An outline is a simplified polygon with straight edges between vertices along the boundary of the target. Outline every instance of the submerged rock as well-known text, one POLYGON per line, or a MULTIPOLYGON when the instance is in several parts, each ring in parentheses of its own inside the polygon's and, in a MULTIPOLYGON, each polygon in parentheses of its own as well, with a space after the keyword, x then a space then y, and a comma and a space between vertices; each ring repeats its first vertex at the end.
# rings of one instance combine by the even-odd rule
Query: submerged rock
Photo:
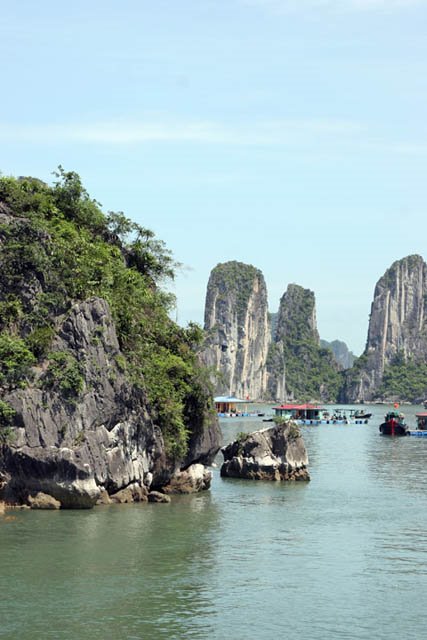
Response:
POLYGON ((308 464, 308 457, 304 441, 297 426, 291 422, 285 423, 244 435, 221 450, 224 457, 224 462, 221 468, 221 476, 257 480, 271 480, 275 481, 290 480, 309 480, 310 478, 307 468, 308 464))

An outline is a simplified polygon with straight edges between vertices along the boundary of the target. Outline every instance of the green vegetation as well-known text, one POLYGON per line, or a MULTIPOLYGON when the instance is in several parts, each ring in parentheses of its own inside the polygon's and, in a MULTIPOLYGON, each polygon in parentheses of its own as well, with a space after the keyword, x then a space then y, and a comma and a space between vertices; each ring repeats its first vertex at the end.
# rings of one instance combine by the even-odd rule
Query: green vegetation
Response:
POLYGON ((48 368, 41 381, 43 387, 52 389, 59 392, 64 398, 74 398, 82 393, 84 386, 83 368, 73 355, 67 352, 57 351, 49 354, 48 359, 49 363, 48 368))
POLYGON ((9 388, 19 385, 20 387, 31 375, 31 371, 30 367, 35 363, 36 359, 25 343, 21 338, 11 335, 3 331, 0 335, 0 386, 6 386, 9 388))
POLYGON ((211 272, 211 282, 216 284, 224 301, 229 297, 233 302, 233 306, 236 310, 238 319, 242 320, 242 315, 246 313, 248 302, 254 287, 254 282, 256 278, 264 279, 261 272, 253 266, 235 261, 218 264, 211 272))
POLYGON ((1 400, 0 401, 0 445, 5 444, 10 441, 13 436, 13 432, 11 426, 15 412, 11 406, 7 403, 1 400))
POLYGON ((325 401, 336 401, 342 382, 342 378, 331 350, 320 348, 317 334, 311 321, 314 311, 314 295, 311 291, 296 285, 290 285, 281 302, 281 311, 278 321, 276 332, 276 342, 271 344, 268 357, 268 368, 277 376, 285 374, 286 386, 288 396, 303 401, 318 399, 325 401))
POLYGON ((0 177, 0 200, 3 212, 12 216, 9 224, 0 224, 0 266, 2 273, 0 284, 0 387, 10 389, 31 379, 31 366, 43 364, 46 370, 40 381, 43 387, 51 389, 67 400, 76 399, 86 385, 82 365, 68 352, 51 352, 56 319, 66 313, 73 303, 95 296, 104 298, 110 305, 123 355, 118 364, 133 385, 146 393, 154 420, 161 427, 169 455, 179 457, 185 455, 190 430, 203 428, 204 416, 210 407, 210 393, 204 373, 198 365, 197 349, 202 339, 201 329, 194 325, 183 330, 168 318, 175 299, 161 289, 161 283, 173 277, 178 266, 162 241, 155 238, 153 232, 127 219, 122 212, 103 213, 98 202, 90 198, 78 175, 59 167, 52 187, 34 178, 0 177))
POLYGON ((415 402, 426 397, 427 393, 427 363, 417 363, 411 359, 405 359, 403 353, 399 352, 388 366, 386 366, 383 375, 382 382, 377 392, 377 398, 396 398, 403 400, 415 402))

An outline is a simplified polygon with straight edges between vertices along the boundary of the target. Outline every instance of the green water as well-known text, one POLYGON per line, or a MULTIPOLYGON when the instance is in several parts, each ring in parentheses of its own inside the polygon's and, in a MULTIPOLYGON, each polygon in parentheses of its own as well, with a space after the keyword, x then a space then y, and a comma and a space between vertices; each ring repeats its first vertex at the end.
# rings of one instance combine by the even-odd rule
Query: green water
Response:
MULTIPOLYGON (((211 492, 175 498, 172 503, 99 507, 91 511, 10 512, 0 520, 0 637, 24 640, 37 638, 94 639, 250 638, 294 637, 311 640, 337 638, 404 640, 425 638, 427 623, 425 596, 427 585, 427 439, 379 437, 378 426, 386 407, 374 407, 376 415, 369 425, 326 425, 302 428, 310 459, 311 483, 303 484, 256 483, 221 479, 216 468, 211 492)), ((264 426, 258 418, 222 420, 225 442, 239 431, 249 431, 264 426)), ((404 409, 411 423, 415 408, 404 409)))

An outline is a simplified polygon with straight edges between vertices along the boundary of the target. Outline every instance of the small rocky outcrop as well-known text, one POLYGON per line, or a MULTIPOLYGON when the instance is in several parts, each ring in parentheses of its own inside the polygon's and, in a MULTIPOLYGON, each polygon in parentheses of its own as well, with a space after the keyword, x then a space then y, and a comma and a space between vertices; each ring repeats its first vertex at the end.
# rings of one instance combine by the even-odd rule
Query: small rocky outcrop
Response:
POLYGON ((28 495, 28 504, 32 509, 55 510, 61 508, 61 503, 52 496, 49 495, 42 492, 39 492, 34 495, 28 495))
POLYGON ((269 340, 269 329, 267 291, 263 275, 260 271, 251 265, 233 261, 217 265, 211 272, 208 284, 206 297, 204 327, 208 334, 202 358, 206 365, 220 372, 220 379, 215 381, 217 394, 234 395, 244 398, 258 399, 264 396, 266 385, 266 363, 269 340))
POLYGON ((283 481, 288 480, 309 480, 308 463, 308 457, 304 441, 297 426, 291 422, 260 430, 244 436, 221 449, 224 457, 224 462, 221 468, 221 476, 257 480, 283 481))
POLYGON ((164 492, 168 494, 188 494, 195 493, 209 489, 212 481, 212 472, 203 465, 201 464, 194 464, 184 470, 176 472, 168 484, 163 489, 164 492))

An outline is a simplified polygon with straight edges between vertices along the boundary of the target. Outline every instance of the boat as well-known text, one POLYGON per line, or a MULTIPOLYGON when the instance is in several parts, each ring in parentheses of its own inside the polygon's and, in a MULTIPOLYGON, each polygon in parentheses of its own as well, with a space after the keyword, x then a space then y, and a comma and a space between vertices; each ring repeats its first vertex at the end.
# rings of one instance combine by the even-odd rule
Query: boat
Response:
POLYGON ((355 420, 368 420, 372 417, 372 413, 368 413, 363 410, 350 410, 350 417, 355 420))
POLYGON ((283 418, 287 420, 291 419, 298 424, 303 425, 336 424, 349 424, 350 421, 343 410, 336 409, 332 415, 324 408, 318 405, 310 404, 283 404, 274 408, 275 416, 283 418))
POLYGON ((411 436, 422 437, 427 437, 427 412, 417 413, 416 416, 417 426, 415 430, 409 430, 407 434, 411 436))
POLYGON ((409 434, 409 430, 405 423, 404 415, 395 410, 390 411, 385 415, 384 422, 380 425, 379 430, 382 435, 399 436, 405 436, 409 434))

